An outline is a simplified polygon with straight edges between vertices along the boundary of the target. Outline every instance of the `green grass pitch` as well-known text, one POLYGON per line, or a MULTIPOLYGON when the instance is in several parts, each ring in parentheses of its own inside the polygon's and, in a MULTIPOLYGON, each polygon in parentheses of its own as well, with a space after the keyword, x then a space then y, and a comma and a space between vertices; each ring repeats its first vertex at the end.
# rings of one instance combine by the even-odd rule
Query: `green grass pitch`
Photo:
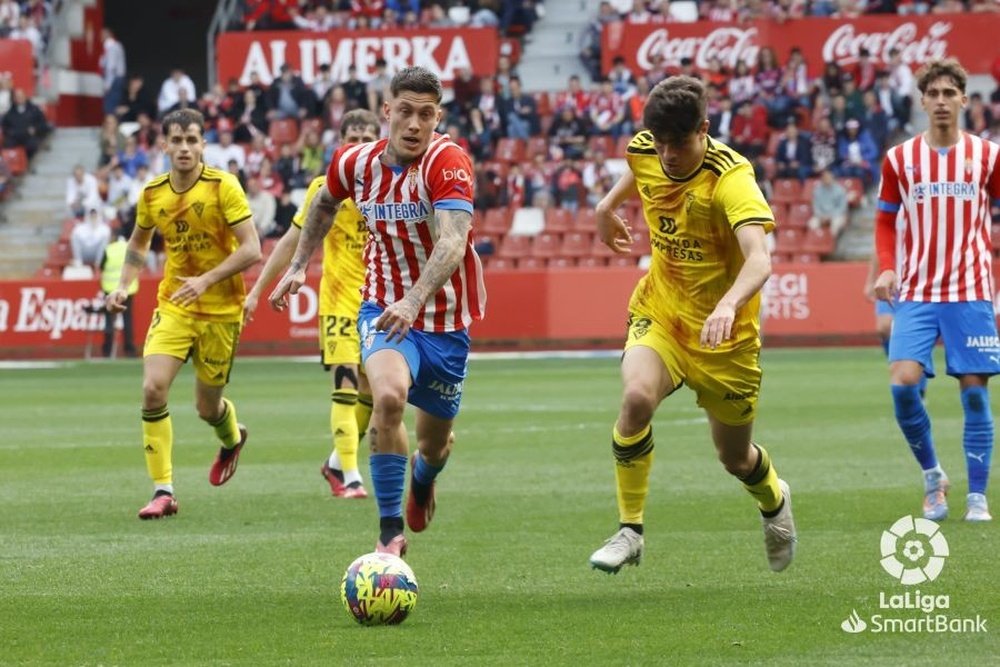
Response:
MULTIPOLYGON (((844 633, 840 624, 855 609, 863 619, 879 613, 879 595, 907 592, 879 566, 881 533, 901 516, 919 512, 920 474, 893 420, 884 359, 877 349, 767 350, 757 439, 769 448, 779 473, 791 483, 800 538, 796 562, 782 575, 767 570, 754 503, 717 463, 703 417, 686 388, 664 402, 655 422, 656 456, 646 517, 646 552, 642 564, 611 576, 589 569, 586 558, 617 528, 609 436, 620 396, 616 359, 475 360, 471 364, 453 458, 439 481, 438 512, 428 532, 411 536, 409 561, 421 586, 420 602, 404 626, 364 629, 341 606, 338 587, 345 566, 375 545, 377 517, 374 501, 333 500, 318 470, 328 451, 328 378, 316 365, 283 360, 239 359, 229 392, 251 433, 237 476, 223 488, 209 487, 206 474, 217 444, 194 412, 192 369, 185 368, 172 389, 175 479, 181 513, 163 521, 139 522, 135 514, 151 493, 139 440, 140 364, 135 361, 0 369, 0 664, 7 665, 845 665, 995 664, 1000 651, 1000 525, 962 523, 965 487, 961 411, 954 379, 932 380, 928 399, 940 456, 953 481, 952 517, 941 524, 951 550, 939 579, 919 587, 923 594, 950 595, 949 615, 985 617, 988 631, 980 634, 844 633)), ((898 618, 921 616, 919 611, 895 610, 898 618)))

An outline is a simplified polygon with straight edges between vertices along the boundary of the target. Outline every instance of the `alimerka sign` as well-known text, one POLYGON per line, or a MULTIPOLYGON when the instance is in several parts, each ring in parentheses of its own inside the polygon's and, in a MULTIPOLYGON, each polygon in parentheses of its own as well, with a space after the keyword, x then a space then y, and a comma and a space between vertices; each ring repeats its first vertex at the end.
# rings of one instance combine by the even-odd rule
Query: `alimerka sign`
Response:
POLYGON ((978 13, 901 17, 893 15, 877 15, 851 19, 803 18, 780 23, 773 21, 756 21, 743 24, 722 24, 709 22, 656 24, 611 24, 604 28, 602 39, 602 65, 605 72, 609 71, 614 56, 623 55, 627 66, 637 73, 650 69, 658 57, 663 56, 666 67, 678 67, 682 58, 691 58, 697 68, 705 69, 716 58, 731 71, 740 60, 753 66, 762 47, 769 46, 774 49, 780 62, 786 62, 790 49, 797 47, 802 50, 811 76, 820 76, 825 62, 834 61, 845 67, 857 62, 861 48, 866 49, 879 66, 889 63, 891 50, 899 50, 903 61, 915 69, 928 60, 950 56, 958 58, 970 73, 989 73, 997 54, 996 50, 982 47, 993 42, 1000 31, 1000 14, 978 13))
POLYGON ((339 30, 319 33, 302 31, 260 32, 230 32, 220 34, 216 42, 218 78, 223 83, 235 77, 242 86, 249 83, 251 73, 256 72, 266 86, 277 77, 281 66, 287 63, 309 84, 314 80, 322 63, 330 64, 333 81, 347 80, 349 66, 355 65, 359 80, 366 81, 375 75, 375 63, 378 58, 385 59, 389 75, 407 66, 423 66, 435 73, 448 86, 459 69, 467 68, 479 75, 496 73, 501 40, 495 29, 479 28, 443 28, 420 30, 355 31, 339 30))

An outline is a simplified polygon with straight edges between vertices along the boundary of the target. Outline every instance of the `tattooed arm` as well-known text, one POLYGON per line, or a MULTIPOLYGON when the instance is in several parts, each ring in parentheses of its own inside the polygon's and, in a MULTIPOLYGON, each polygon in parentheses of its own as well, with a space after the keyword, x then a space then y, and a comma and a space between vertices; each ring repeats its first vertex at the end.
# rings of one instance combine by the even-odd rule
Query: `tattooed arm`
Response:
POLYGON ((387 340, 401 339, 405 337, 422 307, 431 298, 448 282, 463 260, 472 224, 472 217, 469 212, 458 210, 436 210, 435 214, 440 234, 426 263, 421 270, 420 277, 403 298, 387 307, 376 324, 376 330, 388 331, 387 340))
POLYGON ((106 296, 105 308, 112 313, 117 313, 125 310, 128 296, 128 287, 139 274, 145 265, 146 256, 153 236, 153 228, 145 229, 136 225, 128 242, 123 266, 118 286, 106 296))
POLYGON ((311 256, 321 244, 333 223, 334 218, 342 202, 331 194, 324 184, 317 192, 309 209, 298 242, 294 256, 286 272, 269 296, 269 302, 275 310, 282 310, 288 305, 288 295, 296 294, 306 280, 305 273, 311 256))

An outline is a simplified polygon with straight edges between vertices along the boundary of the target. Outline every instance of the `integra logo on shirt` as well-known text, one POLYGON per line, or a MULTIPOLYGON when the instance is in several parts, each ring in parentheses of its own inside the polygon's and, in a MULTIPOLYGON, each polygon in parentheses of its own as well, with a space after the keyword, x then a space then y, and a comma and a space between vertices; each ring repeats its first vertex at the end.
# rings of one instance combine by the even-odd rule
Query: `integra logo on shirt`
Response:
POLYGON ((396 202, 359 204, 358 208, 367 221, 395 221, 402 220, 406 222, 424 220, 429 214, 429 209, 424 201, 416 202, 396 202))
POLYGON ((928 197, 950 197, 965 200, 972 200, 977 199, 979 195, 977 183, 949 181, 932 181, 934 182, 918 183, 914 184, 911 193, 911 198, 918 202, 928 197))

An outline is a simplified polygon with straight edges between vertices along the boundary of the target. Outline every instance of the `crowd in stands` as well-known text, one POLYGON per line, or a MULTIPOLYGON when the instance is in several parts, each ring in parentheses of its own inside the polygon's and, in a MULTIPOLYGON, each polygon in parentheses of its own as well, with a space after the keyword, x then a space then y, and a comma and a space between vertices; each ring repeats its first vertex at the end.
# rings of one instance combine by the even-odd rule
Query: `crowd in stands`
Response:
MULTIPOLYGON (((593 230, 577 229, 566 220, 592 220, 591 211, 623 171, 625 146, 642 124, 642 108, 651 86, 673 73, 702 77, 709 92, 710 134, 748 157, 779 221, 778 257, 800 259, 801 240, 816 236, 808 250, 814 258, 829 256, 849 220, 849 207, 859 204, 876 181, 884 149, 910 133, 915 91, 912 71, 894 51, 888 63, 877 62, 862 49, 858 62, 846 68, 827 62, 820 76, 813 78, 799 48, 782 55, 765 46, 754 63, 741 62, 731 71, 716 60, 699 70, 687 58, 674 68, 659 59, 648 72, 631 71, 619 57, 609 73, 590 84, 571 76, 563 91, 524 91, 515 63, 501 55, 496 75, 479 76, 468 70, 458 70, 438 129, 468 150, 475 160, 477 233, 481 232, 483 254, 503 267, 506 246, 514 247, 520 216, 529 221, 527 229, 585 233, 582 244, 589 248, 593 230), (540 214, 545 223, 533 229, 534 213, 521 215, 525 207, 540 214)), ((287 64, 269 85, 254 73, 245 87, 233 79, 199 93, 190 77, 176 69, 157 89, 135 74, 127 79, 100 132, 100 165, 95 175, 99 213, 105 220, 131 222, 141 185, 168 168, 158 147, 159 120, 172 109, 198 108, 207 120, 205 163, 234 173, 247 191, 261 237, 275 239, 287 230, 303 189, 313 177, 324 172, 338 143, 340 118, 352 108, 380 109, 390 77, 380 59, 373 79, 361 81, 352 67, 345 81, 333 81, 329 66, 321 66, 316 80, 308 84, 287 64)), ((290 16, 314 18, 332 10, 343 19, 363 6, 401 13, 419 8, 418 17, 442 3, 378 2, 342 3, 268 3, 268 16, 247 13, 249 29, 271 24, 279 5, 295 6, 290 16)), ((699 20, 718 20, 724 7, 749 5, 761 11, 779 6, 790 12, 845 11, 859 3, 783 2, 705 2, 699 4, 699 20)), ((1000 137, 1000 90, 989 99, 971 95, 965 126, 983 137, 1000 137)), ((67 187, 68 214, 80 221, 92 214, 93 184, 75 174, 67 187)), ((602 2, 599 12, 621 20, 635 16, 641 1, 622 11, 622 3, 602 2)), ((938 11, 943 3, 893 3, 892 10, 938 11)), ((650 2, 644 11, 662 13, 667 3, 650 2)), ((450 3, 479 11, 491 3, 450 3)), ((868 3, 867 10, 888 11, 888 3, 868 3)))
POLYGON ((243 19, 230 27, 236 30, 292 30, 299 29, 319 32, 334 29, 366 30, 459 27, 495 27, 505 36, 522 36, 529 32, 543 10, 542 0, 391 0, 247 0, 243 19))

